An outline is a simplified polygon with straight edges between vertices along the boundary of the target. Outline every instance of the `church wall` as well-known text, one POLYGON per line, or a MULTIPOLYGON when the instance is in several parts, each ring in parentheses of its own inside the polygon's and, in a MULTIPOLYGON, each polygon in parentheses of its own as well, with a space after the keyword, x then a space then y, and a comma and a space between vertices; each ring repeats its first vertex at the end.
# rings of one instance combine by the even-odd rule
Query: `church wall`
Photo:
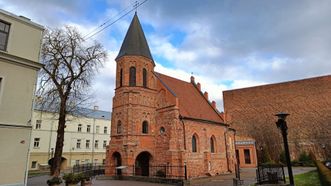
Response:
POLYGON ((187 154, 186 155, 186 161, 188 172, 188 177, 195 177, 206 176, 207 174, 214 175, 223 173, 228 171, 228 165, 226 155, 226 150, 225 137, 226 127, 221 125, 214 124, 210 124, 199 122, 194 121, 184 120, 185 125, 186 141, 187 146, 186 147, 187 154), (197 136, 197 152, 192 152, 192 138, 193 134, 197 136), (215 138, 215 147, 214 145, 215 152, 211 154, 210 139, 213 135, 215 138))

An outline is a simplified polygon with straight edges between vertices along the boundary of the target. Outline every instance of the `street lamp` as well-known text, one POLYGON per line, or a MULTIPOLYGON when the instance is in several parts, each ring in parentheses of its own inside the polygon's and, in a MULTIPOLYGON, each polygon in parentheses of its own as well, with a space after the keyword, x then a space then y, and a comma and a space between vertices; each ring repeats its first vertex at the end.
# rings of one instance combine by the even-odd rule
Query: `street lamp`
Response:
POLYGON ((292 170, 290 158, 289 148, 288 145, 287 134, 288 126, 287 128, 286 118, 289 114, 282 112, 279 113, 274 116, 276 116, 278 117, 278 121, 276 122, 277 128, 279 128, 281 131, 283 137, 284 147, 287 164, 289 176, 290 184, 292 186, 294 186, 294 182, 292 170))

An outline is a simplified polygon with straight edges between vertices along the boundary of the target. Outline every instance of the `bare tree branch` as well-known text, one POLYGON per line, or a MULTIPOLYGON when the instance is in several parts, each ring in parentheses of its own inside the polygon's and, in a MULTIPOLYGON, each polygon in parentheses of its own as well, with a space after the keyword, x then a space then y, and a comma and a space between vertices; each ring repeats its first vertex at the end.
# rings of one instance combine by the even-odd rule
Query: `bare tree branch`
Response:
POLYGON ((88 46, 84 41, 80 34, 73 28, 68 26, 62 29, 46 30, 43 40, 41 59, 42 64, 44 65, 40 73, 38 95, 41 99, 43 104, 47 107, 54 109, 59 113, 58 123, 57 138, 54 158, 51 168, 51 174, 54 176, 59 176, 64 137, 64 131, 67 113, 71 112, 81 104, 87 101, 89 97, 88 93, 87 93, 91 83, 91 79, 99 67, 101 67, 106 58, 106 53, 101 44, 96 42, 88 46))

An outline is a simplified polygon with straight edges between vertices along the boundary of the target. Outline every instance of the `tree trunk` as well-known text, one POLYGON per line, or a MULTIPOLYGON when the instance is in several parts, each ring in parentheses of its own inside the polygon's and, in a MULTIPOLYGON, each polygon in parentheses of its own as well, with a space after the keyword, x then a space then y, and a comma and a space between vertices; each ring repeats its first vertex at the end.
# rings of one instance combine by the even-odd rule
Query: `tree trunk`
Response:
POLYGON ((64 138, 64 132, 66 120, 66 99, 61 99, 58 124, 57 136, 55 152, 52 165, 51 168, 51 175, 55 177, 57 177, 60 175, 60 171, 62 159, 63 146, 64 138))

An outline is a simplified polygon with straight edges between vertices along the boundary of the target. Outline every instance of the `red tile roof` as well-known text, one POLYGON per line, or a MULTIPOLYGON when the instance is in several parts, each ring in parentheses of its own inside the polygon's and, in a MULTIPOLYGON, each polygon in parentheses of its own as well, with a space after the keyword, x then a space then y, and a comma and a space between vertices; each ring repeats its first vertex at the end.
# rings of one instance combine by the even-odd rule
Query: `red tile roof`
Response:
POLYGON ((159 73, 155 73, 157 76, 170 90, 179 100, 179 108, 181 116, 190 118, 195 119, 199 119, 204 120, 221 123, 225 123, 221 117, 217 112, 198 89, 191 83, 187 82, 159 73))

